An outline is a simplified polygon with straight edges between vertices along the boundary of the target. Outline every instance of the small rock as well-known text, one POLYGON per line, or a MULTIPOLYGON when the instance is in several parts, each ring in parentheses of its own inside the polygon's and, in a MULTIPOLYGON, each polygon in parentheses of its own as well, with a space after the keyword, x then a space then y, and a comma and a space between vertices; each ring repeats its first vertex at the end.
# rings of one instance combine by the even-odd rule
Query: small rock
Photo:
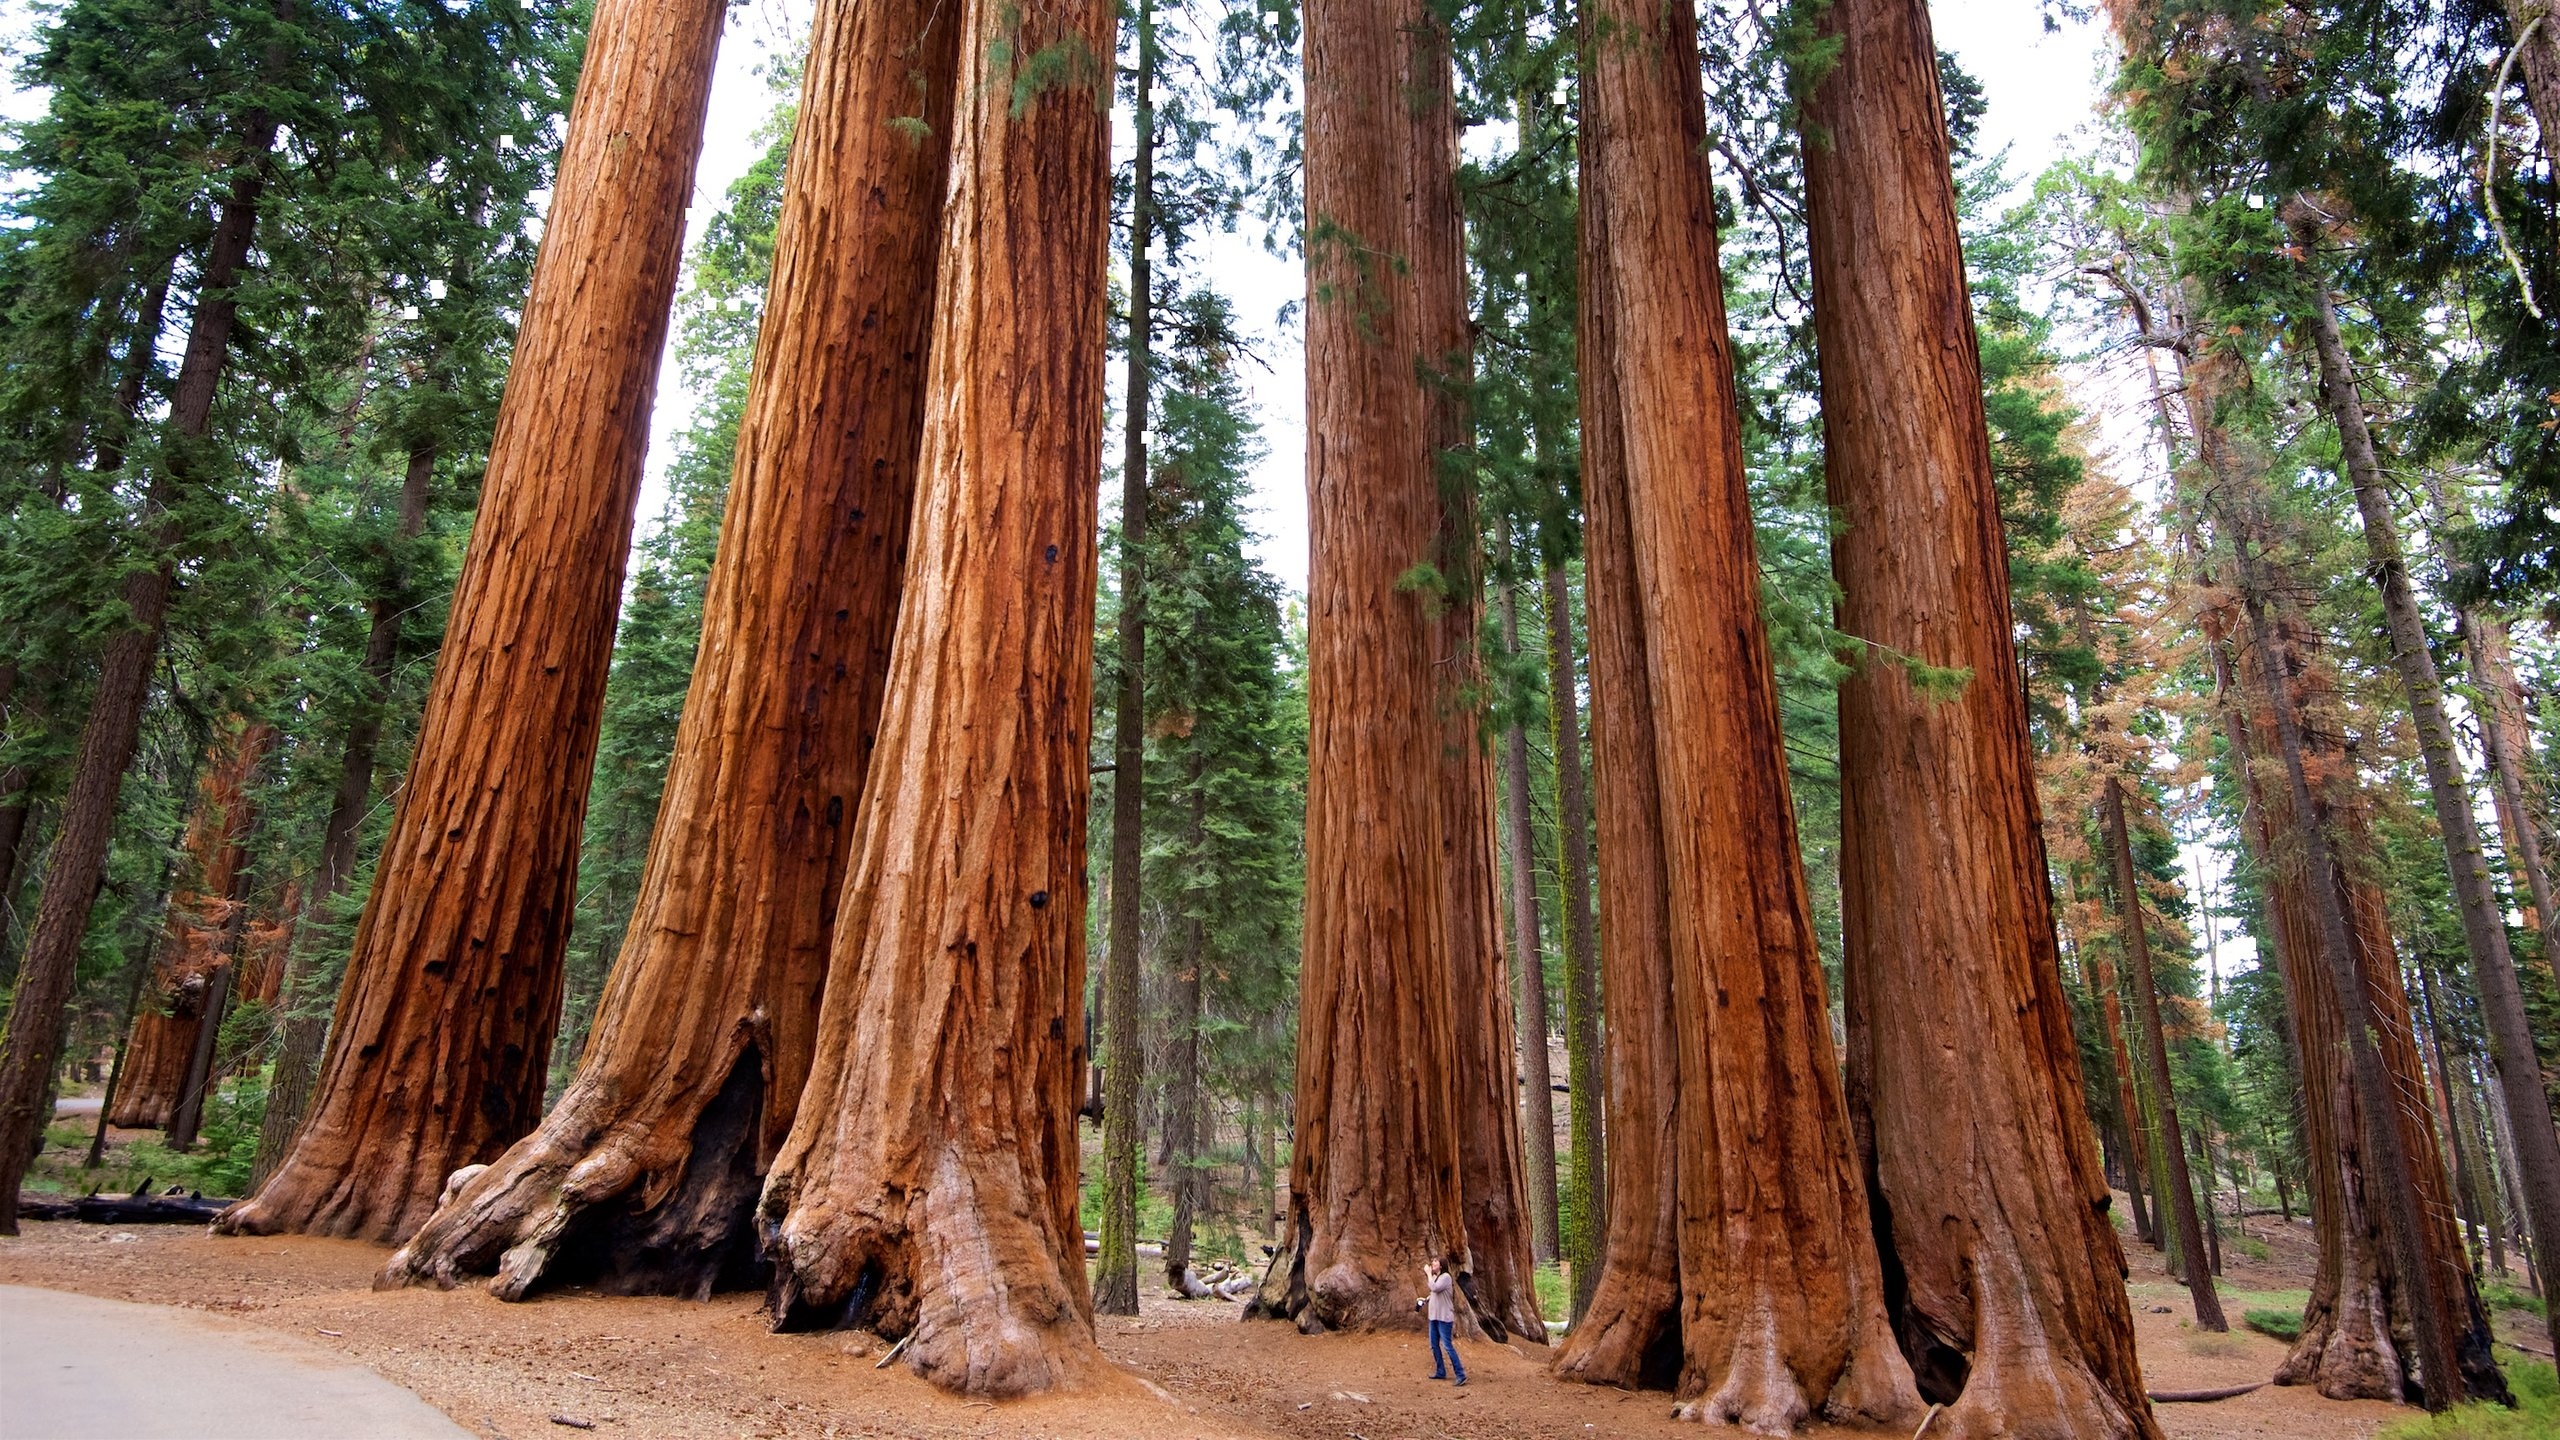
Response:
POLYGON ((2155 1305, 2148 1308, 2148 1313, 2159 1314, 2169 1314, 2173 1313, 2171 1307, 2164 1305, 2155 1305))

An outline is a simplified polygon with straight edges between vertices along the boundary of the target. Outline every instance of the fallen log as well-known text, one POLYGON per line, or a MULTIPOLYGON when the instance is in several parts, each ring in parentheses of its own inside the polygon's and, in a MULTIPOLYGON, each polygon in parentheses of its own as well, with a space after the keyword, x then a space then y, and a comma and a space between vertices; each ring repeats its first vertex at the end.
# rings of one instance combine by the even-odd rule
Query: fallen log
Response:
POLYGON ((2240 1397, 2262 1388, 2269 1382, 2261 1381, 2236 1386, 2214 1389, 2173 1391, 2148 1391, 2148 1398, 2154 1403, 2208 1403, 2240 1397))
POLYGON ((139 1192, 129 1195, 90 1194, 68 1202, 57 1198, 20 1195, 19 1212, 22 1217, 40 1220, 67 1220, 98 1225, 205 1224, 234 1201, 191 1193, 154 1195, 139 1192))

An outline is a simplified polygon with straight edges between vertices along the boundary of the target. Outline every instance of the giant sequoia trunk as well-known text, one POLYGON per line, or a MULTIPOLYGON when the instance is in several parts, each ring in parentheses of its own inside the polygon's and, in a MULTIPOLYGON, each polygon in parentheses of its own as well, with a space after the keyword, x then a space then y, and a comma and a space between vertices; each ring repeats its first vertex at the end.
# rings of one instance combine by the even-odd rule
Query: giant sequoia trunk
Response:
POLYGON ((724 7, 718 0, 602 0, 595 13, 554 194, 490 448, 480 505, 416 747, 344 979, 312 1106, 291 1151, 255 1194, 217 1222, 227 1233, 303 1232, 378 1240, 404 1240, 427 1219, 451 1170, 493 1160, 538 1120, 558 1014, 579 842, 648 427, 724 7))
MULTIPOLYGON (((2238 651, 2225 722, 2242 768, 2255 849, 2268 860, 2267 884, 2280 973, 2288 994, 2303 1096, 2302 1131, 2318 1258, 2299 1336, 2276 1375, 2277 1383, 2310 1385, 2331 1398, 2403 1399, 2416 1389, 2418 1317, 2393 1232, 2394 1192, 2415 1193, 2418 1246, 2464 1331, 2475 1308, 2425 1094, 2425 1083, 2382 894, 2348 868, 2321 879, 2303 838, 2307 832, 2288 790, 2261 773, 2282 774, 2287 763, 2267 737, 2275 730, 2272 683, 2283 674, 2295 712, 2316 718, 2302 727, 2305 771, 2331 777, 2351 777, 2355 768, 2334 728, 2318 722, 2330 694, 2323 671, 2306 657, 2314 638, 2297 621, 2277 614, 2264 627, 2276 644, 2238 651), (2359 1091, 2339 988, 2322 959, 2324 903, 2343 919, 2362 991, 2360 1010, 2391 1092, 2404 1179, 2375 1152, 2366 1099, 2359 1091)), ((2368 844, 2353 797, 2316 796, 2312 826, 2351 854, 2368 844)), ((2453 1340, 2467 1373, 2485 1356, 2485 1330, 2453 1340)), ((2231 622, 2220 617, 2211 629, 2226 633, 2231 622)))
MULTIPOLYGON (((1591 1297, 1557 1357, 1555 1371, 1562 1378, 1620 1387, 1673 1385, 1683 1369, 1676 1133, 1680 1096, 1670 959, 1670 928, 1646 629, 1630 531, 1625 463, 1625 421, 1615 377, 1616 336, 1609 303, 1611 233, 1605 189, 1591 186, 1604 131, 1586 79, 1578 146, 1584 185, 1577 218, 1581 305, 1577 315, 1585 529, 1584 538, 1598 852, 1601 989, 1610 1020, 1606 1058, 1607 1210, 1603 1263, 1591 1297)), ((1594 6, 1584 12, 1584 44, 1606 34, 1594 6)))
POLYGON ((1422 385, 1422 463, 1440 499, 1440 522, 1431 558, 1444 582, 1433 620, 1435 702, 1441 727, 1438 777, 1454 1055, 1451 1076, 1470 1267, 1457 1274, 1481 1322, 1496 1339, 1508 1333, 1543 1345, 1546 1331, 1535 1293, 1534 1253, 1521 1130, 1515 1012, 1501 934, 1493 771, 1481 724, 1483 679, 1479 643, 1483 614, 1478 513, 1464 455, 1472 428, 1464 391, 1472 376, 1462 210, 1457 185, 1460 151, 1450 39, 1440 16, 1420 0, 1405 0, 1406 101, 1412 146, 1412 209, 1407 254, 1416 300, 1415 361, 1422 385))
MULTIPOLYGON (((2519 1147, 2520 1169, 2544 1292, 2560 1293, 2560 1199, 2560 1140, 2540 1083, 2543 1077, 2499 902, 2473 809, 2474 800, 2444 707, 2443 690, 2398 534, 2397 522, 2318 252, 2324 229, 2307 204, 2296 204, 2291 219, 2296 245, 2312 293, 2306 316, 2316 352, 2320 393, 2337 429, 2390 639, 2392 656, 2406 693, 2490 1044, 2491 1057, 2510 1093, 2523 1103, 2509 1115, 2519 1147)), ((2549 1307, 2545 1331, 2560 1348, 2560 1307, 2549 1307)))
POLYGON ((16 1235, 18 1188, 50 1117, 53 1074, 63 1037, 62 1015, 73 991, 78 954, 104 872, 122 781, 135 753, 182 552, 192 545, 183 507, 201 483, 194 450, 207 431, 237 318, 236 286, 249 259, 264 187, 263 165, 274 142, 277 125, 261 114, 246 124, 244 166, 231 185, 199 264, 197 300, 166 423, 174 444, 155 469, 146 492, 146 512, 158 518, 148 541, 155 562, 130 570, 117 590, 124 620, 105 641, 32 932, 19 971, 5 1040, 0 1040, 0 1235, 16 1235))
POLYGON ((2546 161, 2560 165, 2560 12, 2553 0, 2504 0, 2511 28, 2515 70, 2522 75, 2529 103, 2534 109, 2546 161))
POLYGON ((254 723, 223 739, 213 760, 199 776, 197 802, 184 833, 185 873, 168 904, 151 972, 133 1016, 118 1087, 105 1123, 124 1128, 167 1128, 178 1105, 198 1039, 215 997, 217 972, 231 963, 234 916, 245 900, 249 834, 255 814, 248 790, 274 732, 272 727, 254 723))
MULTIPOLYGON (((1643 626, 1666 905, 1676 1104, 1672 1133, 1683 1414, 1780 1434, 1819 1414, 1841 1421, 1905 1425, 1921 1411, 1910 1370, 1893 1342, 1866 1194, 1836 1073, 1829 1014, 1788 786, 1773 664, 1766 637, 1705 147, 1694 21, 1686 11, 1613 0, 1595 19, 1601 39, 1583 83, 1590 148, 1583 184, 1605 215, 1607 239, 1583 302, 1606 310, 1610 338, 1583 370, 1607 369, 1627 529, 1588 562, 1592 577, 1633 591, 1643 626)), ((1612 1019, 1637 1023, 1612 990, 1612 1019)))
POLYGON ((1922 0, 1837 0, 1820 25, 1841 47, 1808 105, 1806 157, 1809 224, 1841 629, 1872 647, 1842 689, 1843 886, 1849 1082, 1898 1331, 1929 1398, 1949 1403, 1932 1432, 1953 1436, 2152 1436, 2105 1180, 2085 1109, 2077 1046, 2061 982, 1969 297, 1965 286, 1932 34, 1922 0), (1960 685, 1922 687, 1919 664, 1960 685))
POLYGON ((1303 1328, 1416 1326, 1412 1299, 1424 1259, 1442 1257, 1458 1275, 1472 1272, 1460 1189, 1461 1153, 1453 1100, 1454 1034, 1440 796, 1444 732, 1435 709, 1434 639, 1427 598, 1400 582, 1434 553, 1442 507, 1420 443, 1427 419, 1416 367, 1422 340, 1407 252, 1416 162, 1405 86, 1408 7, 1397 0, 1310 0, 1305 23, 1309 581, 1306 879, 1288 1232, 1248 1313, 1295 1320, 1303 1328))
POLYGON ((979 1396, 1026 1394, 1100 1374, 1078 1219, 1077 1103, 1083 1075, 1088 772, 1097 484, 1101 445, 1112 10, 1100 0, 969 0, 961 9, 952 145, 907 576, 880 724, 831 947, 815 1064, 760 1204, 778 1326, 861 1325, 905 1339, 906 1363, 928 1380, 979 1396))
POLYGON ((639 897, 578 1072, 552 1112, 409 1242, 385 1276, 445 1284, 495 1267, 494 1292, 513 1300, 549 1280, 597 1280, 620 1292, 696 1293, 749 1280, 756 1268, 752 1213, 761 1180, 791 1125, 812 1062, 833 926, 883 701, 914 492, 958 25, 930 4, 829 2, 816 15, 776 236, 775 259, 699 650, 639 897), (928 133, 913 140, 889 122, 900 115, 923 119, 928 133))

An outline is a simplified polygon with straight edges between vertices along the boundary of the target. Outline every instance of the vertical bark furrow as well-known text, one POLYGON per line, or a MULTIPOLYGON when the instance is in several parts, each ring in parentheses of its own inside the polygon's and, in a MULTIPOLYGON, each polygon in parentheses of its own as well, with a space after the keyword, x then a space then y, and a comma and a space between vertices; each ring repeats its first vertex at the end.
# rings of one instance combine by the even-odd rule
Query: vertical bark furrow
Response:
POLYGON ((908 569, 880 724, 837 917, 811 1075, 759 1205, 779 1327, 858 1324, 906 1338, 907 1366, 940 1385, 979 1396, 1024 1395, 1101 1374, 1078 1219, 1077 1101, 1084 1064, 1086 842, 1109 171, 1107 124, 1114 14, 1101 0, 962 5, 952 135, 908 569))
POLYGON ((2086 1115, 2078 1051, 2060 981, 2055 927, 2008 596, 2008 576, 1929 20, 1921 0, 1836 0, 1819 24, 1841 47, 1808 104, 1806 159, 1810 241, 1841 629, 1871 647, 1841 691, 1844 917, 1850 1087, 1903 1343, 1930 1398, 1949 1402, 1933 1434, 2156 1437, 2137 1361, 2109 1195, 2086 1115))
POLYGON ((257 1193, 217 1222, 229 1233, 298 1232, 403 1241, 427 1219, 452 1169, 494 1159, 539 1119, 559 1006, 575 869, 648 427, 725 5, 715 0, 602 0, 593 22, 555 190, 489 452, 482 497, 416 747, 346 972, 311 1111, 290 1152, 257 1193))
POLYGON ((1316 1328, 1415 1327, 1412 1299, 1423 1259, 1441 1256, 1461 1275, 1470 1271, 1455 1101, 1452 967, 1439 784, 1444 750, 1428 598, 1401 582, 1435 554, 1442 507, 1420 443, 1428 424, 1416 362, 1424 344, 1409 257, 1417 160, 1406 83, 1410 5, 1403 0, 1311 0, 1305 19, 1309 556, 1306 884, 1289 1209, 1290 1230, 1250 1311, 1316 1328))
POLYGON ((756 1185, 789 1129, 813 1056, 834 921, 878 727, 901 591, 920 436, 959 25, 927 0, 882 4, 829 0, 816 17, 776 235, 775 259, 698 654, 633 915, 577 1073, 554 1110, 393 1258, 385 1279, 446 1283, 496 1267, 495 1293, 520 1299, 548 1278, 600 1279, 622 1291, 687 1294, 723 1279, 751 1238, 756 1185), (757 1070, 750 1124, 712 1123, 736 1072, 757 1070), (584 1238, 654 1225, 652 1244, 632 1255, 584 1238))

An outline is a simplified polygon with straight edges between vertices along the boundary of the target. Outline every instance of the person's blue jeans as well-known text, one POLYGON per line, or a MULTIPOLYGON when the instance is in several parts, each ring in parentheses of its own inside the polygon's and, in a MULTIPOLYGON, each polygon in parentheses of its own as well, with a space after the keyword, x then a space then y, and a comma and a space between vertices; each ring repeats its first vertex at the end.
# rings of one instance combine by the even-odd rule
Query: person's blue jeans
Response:
POLYGON ((1465 1384, 1466 1376, 1454 1339, 1454 1321, 1432 1320, 1428 1322, 1435 1370, 1432 1379, 1448 1378, 1449 1372, 1454 1372, 1456 1383, 1465 1384), (1446 1368, 1442 1367, 1444 1353, 1446 1358, 1446 1368))

